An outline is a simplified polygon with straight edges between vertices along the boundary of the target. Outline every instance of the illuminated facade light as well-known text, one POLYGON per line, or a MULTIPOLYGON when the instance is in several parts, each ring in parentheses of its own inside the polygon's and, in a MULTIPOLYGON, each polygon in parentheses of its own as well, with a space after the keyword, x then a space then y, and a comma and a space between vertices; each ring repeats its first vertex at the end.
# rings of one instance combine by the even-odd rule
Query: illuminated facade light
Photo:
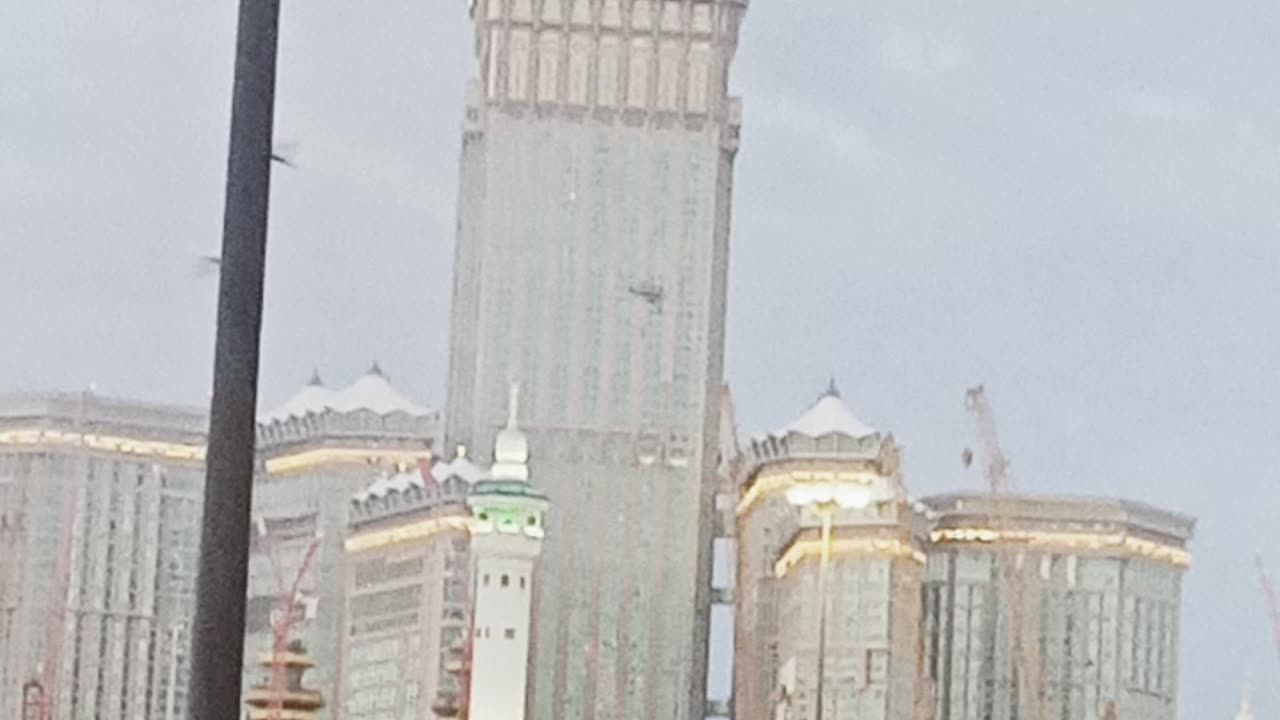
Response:
POLYGON ((985 527, 964 527, 933 530, 930 540, 935 544, 990 544, 1003 543, 1072 554, 1085 553, 1116 553, 1166 562, 1180 568, 1190 567, 1192 556, 1186 549, 1131 536, 1124 533, 1098 533, 1012 530, 1001 530, 985 527))
MULTIPOLYGON (((831 557, 836 557, 861 555, 911 559, 920 564, 925 564, 925 555, 910 544, 899 540, 862 538, 834 539, 831 544, 831 557)), ((817 540, 804 540, 793 543, 782 555, 774 567, 775 576, 779 578, 785 577, 790 570, 805 560, 821 558, 823 544, 817 540)))
POLYGON ((189 444, 133 438, 123 436, 68 432, 48 429, 21 429, 0 432, 0 446, 22 447, 26 446, 81 447, 101 452, 143 457, 183 461, 202 462, 205 458, 205 448, 203 444, 189 444))
POLYGON ((379 530, 374 530, 355 534, 345 540, 344 547, 347 552, 359 552, 424 539, 442 532, 459 530, 472 532, 474 522, 470 516, 460 514, 455 516, 439 517, 379 530))
POLYGON ((322 448, 271 458, 265 461, 266 471, 271 474, 283 474, 303 471, 320 466, 338 464, 390 465, 407 468, 430 459, 430 453, 425 450, 403 450, 366 448, 322 448))
POLYGON ((763 498, 776 493, 787 494, 790 502, 793 487, 803 496, 817 492, 817 488, 849 488, 838 492, 847 499, 852 499, 857 490, 852 489, 860 486, 871 492, 872 487, 883 480, 883 475, 870 469, 860 470, 822 470, 797 468, 784 470, 763 470, 756 476, 755 480, 743 493, 737 508, 737 515, 741 517, 748 513, 754 505, 763 498))

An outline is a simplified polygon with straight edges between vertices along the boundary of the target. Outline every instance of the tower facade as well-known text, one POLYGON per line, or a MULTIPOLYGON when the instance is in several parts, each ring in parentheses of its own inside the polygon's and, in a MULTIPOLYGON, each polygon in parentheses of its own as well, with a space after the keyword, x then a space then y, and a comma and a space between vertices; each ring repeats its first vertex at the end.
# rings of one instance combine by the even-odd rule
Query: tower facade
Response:
POLYGON ((1182 576, 1192 559, 1187 549, 1195 526, 1191 518, 1136 502, 1102 498, 1011 496, 998 500, 983 494, 959 494, 922 499, 928 510, 931 539, 924 583, 924 652, 937 720, 1010 720, 1031 715, 1017 697, 1019 664, 1036 663, 1025 671, 1037 679, 1044 708, 1034 716, 1079 718, 1083 720, 1172 720, 1176 714, 1182 576), (1014 602, 998 570, 998 553, 1014 554, 1021 602, 1014 602), (1021 626, 1023 637, 1038 638, 1040 645, 1021 659, 1010 643, 1011 628, 1021 626))
POLYGON ((722 366, 731 189, 741 105, 728 95, 728 76, 746 0, 476 0, 471 3, 478 73, 469 90, 462 145, 446 445, 466 444, 483 458, 503 420, 505 399, 499 389, 515 379, 522 386, 522 425, 538 454, 539 485, 554 502, 575 503, 579 512, 552 514, 534 602, 537 613, 529 704, 534 718, 642 717, 655 713, 678 720, 701 717, 705 697, 706 622, 710 604, 711 537, 722 366))
POLYGON ((471 611, 469 513, 465 499, 473 484, 485 473, 462 456, 408 472, 380 477, 352 499, 344 567, 346 601, 341 660, 340 703, 344 720, 373 720, 390 716, 402 720, 433 720, 438 717, 457 717, 464 688, 451 664, 467 644, 471 611))
POLYGON ((529 661, 531 614, 535 563, 541 553, 544 534, 544 517, 550 504, 529 482, 527 438, 516 428, 516 405, 513 394, 509 423, 497 436, 490 478, 477 482, 467 500, 473 516, 474 607, 468 720, 523 720, 526 716, 526 695, 529 661))
POLYGON ((920 617, 920 594, 925 530, 906 495, 898 473, 898 454, 894 440, 857 420, 832 386, 806 413, 785 428, 750 442, 737 505, 738 572, 734 680, 735 717, 741 720, 796 720, 865 718, 907 720, 917 717, 916 688, 920 617))
POLYGON ((189 667, 187 626, 193 610, 204 479, 204 414, 197 410, 103 397, 90 393, 0 395, 0 717, 19 717, 24 683, 38 679, 51 717, 126 720, 137 717, 161 717, 185 706, 189 667))

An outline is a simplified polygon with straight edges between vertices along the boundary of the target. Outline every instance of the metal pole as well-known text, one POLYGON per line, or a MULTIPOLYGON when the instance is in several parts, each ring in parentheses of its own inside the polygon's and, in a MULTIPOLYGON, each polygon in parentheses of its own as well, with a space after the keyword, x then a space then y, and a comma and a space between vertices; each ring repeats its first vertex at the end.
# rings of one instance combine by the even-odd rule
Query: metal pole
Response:
POLYGON ((828 504, 819 504, 816 509, 821 518, 821 552, 817 593, 819 606, 815 720, 823 720, 824 707, 825 663, 827 612, 827 576, 831 550, 831 538, 833 506, 828 504))
POLYGON ((191 720, 238 720, 240 713, 252 483, 253 478, 259 350, 270 181, 279 9, 279 0, 240 0, 220 272, 217 336, 195 619, 192 628, 192 675, 189 705, 191 720))

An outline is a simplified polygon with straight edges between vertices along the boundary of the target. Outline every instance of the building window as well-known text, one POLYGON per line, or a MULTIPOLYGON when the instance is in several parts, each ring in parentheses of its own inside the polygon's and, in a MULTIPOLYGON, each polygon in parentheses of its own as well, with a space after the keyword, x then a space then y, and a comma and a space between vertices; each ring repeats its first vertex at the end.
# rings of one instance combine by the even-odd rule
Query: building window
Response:
POLYGON ((516 634, 516 630, 513 628, 507 628, 504 634, 505 638, 510 640, 515 639, 516 634))
POLYGON ((523 575, 519 579, 519 585, 522 590, 526 588, 526 579, 523 575))
POLYGON ((500 583, 501 587, 508 587, 510 583, 509 575, 505 574, 501 576, 500 583))

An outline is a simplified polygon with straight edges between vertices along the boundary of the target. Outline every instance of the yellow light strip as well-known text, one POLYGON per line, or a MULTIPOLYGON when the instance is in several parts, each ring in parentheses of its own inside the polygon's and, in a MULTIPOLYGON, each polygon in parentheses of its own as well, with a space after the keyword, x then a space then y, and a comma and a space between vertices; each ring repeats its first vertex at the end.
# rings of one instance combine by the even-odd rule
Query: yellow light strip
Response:
MULTIPOLYGON (((898 540, 859 538, 834 539, 831 543, 831 555, 859 555, 886 556, 898 558, 909 558, 920 564, 924 564, 926 558, 924 554, 910 545, 898 540)), ((807 557, 822 557, 822 542, 818 540, 805 540, 793 543, 774 566, 775 577, 782 578, 794 567, 807 557)))
POLYGON ((357 534, 345 540, 344 547, 347 552, 356 552, 379 548, 389 545, 419 540, 450 530, 458 530, 470 532, 473 522, 470 516, 458 515, 428 519, 405 525, 357 534))
POLYGON ((785 492, 791 486, 803 483, 849 483, 863 485, 870 485, 882 479, 882 475, 869 470, 806 470, 796 469, 783 471, 763 471, 756 477, 755 481, 746 491, 738 504, 736 512, 739 517, 747 513, 753 504, 769 493, 785 492))
MULTIPOLYGON (((0 430, 0 446, 25 447, 53 446, 73 448, 81 447, 95 451, 141 457, 197 462, 204 462, 206 455, 205 445, 167 442, 112 435, 67 432, 49 429, 0 430)), ((285 473, 303 470, 322 465, 339 463, 374 464, 393 464, 414 467, 420 460, 430 460, 430 451, 357 448, 322 448, 269 459, 265 462, 268 473, 285 473)))
POLYGON ((1000 542, 1021 544, 1036 548, 1093 552, 1118 552, 1170 563, 1178 567, 1185 568, 1190 566, 1192 557, 1188 551, 1178 547, 1130 536, 1123 533, 1091 533, 1011 530, 1002 531, 992 528, 978 527, 935 530, 931 534, 932 541, 937 544, 948 543, 973 543, 988 544, 1000 542))
POLYGON ((405 450, 358 448, 321 448, 268 459, 265 464, 267 472, 272 474, 294 472, 308 469, 316 466, 339 463, 372 465, 385 463, 414 467, 421 460, 430 460, 429 450, 405 450))
POLYGON ((42 446, 81 447, 97 451, 141 457, 148 457, 190 461, 204 461, 206 448, 202 445, 166 442, 110 435, 86 434, 44 429, 0 431, 0 446, 42 446))

